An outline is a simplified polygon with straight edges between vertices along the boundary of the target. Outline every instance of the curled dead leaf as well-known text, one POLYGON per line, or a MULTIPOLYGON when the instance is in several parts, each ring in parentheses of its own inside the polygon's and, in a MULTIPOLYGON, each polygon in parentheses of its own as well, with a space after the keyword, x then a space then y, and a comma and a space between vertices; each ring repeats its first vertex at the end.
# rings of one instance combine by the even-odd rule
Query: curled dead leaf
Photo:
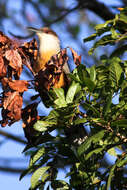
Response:
POLYGON ((12 123, 21 119, 21 110, 23 101, 21 95, 20 96, 19 92, 15 91, 16 92, 9 92, 11 91, 7 92, 4 95, 3 100, 3 104, 2 115, 3 119, 2 122, 2 126, 4 126, 9 123, 9 124, 13 124, 12 123))
POLYGON ((11 103, 14 99, 16 95, 20 94, 19 93, 15 91, 16 92, 10 92, 10 91, 4 94, 4 100, 3 105, 4 109, 8 109, 7 108, 11 103))
POLYGON ((22 116, 23 124, 23 128, 25 135, 25 136, 27 139, 29 143, 34 143, 37 137, 36 135, 37 133, 33 127, 33 125, 41 118, 38 116, 38 112, 37 109, 38 103, 34 103, 32 104, 31 104, 27 106, 23 109, 22 110, 22 116))
POLYGON ((19 70, 20 67, 21 69, 22 65, 22 60, 20 55, 17 50, 7 50, 5 53, 5 58, 9 61, 9 65, 14 69, 17 71, 19 70))
POLYGON ((0 31, 0 43, 4 44, 11 41, 10 40, 10 39, 0 31))
POLYGON ((1 81, 4 88, 4 89, 8 89, 6 88, 8 87, 12 90, 16 91, 20 93, 24 93, 23 92, 28 90, 28 87, 29 83, 25 80, 12 80, 5 77, 1 80, 1 81))
POLYGON ((80 65, 81 63, 81 55, 79 56, 70 46, 70 49, 72 53, 73 59, 76 66, 80 65))
POLYGON ((11 89, 17 91, 21 93, 28 90, 28 87, 29 83, 25 80, 11 80, 13 81, 9 81, 8 84, 11 89))
POLYGON ((2 55, 0 53, 0 78, 6 76, 7 71, 6 64, 5 66, 4 61, 2 55))
POLYGON ((37 43, 36 39, 31 40, 33 41, 27 42, 26 42, 19 48, 21 53, 25 59, 23 60, 23 64, 24 64, 31 70, 33 74, 35 74, 33 70, 34 66, 37 61, 38 55, 38 50, 37 43), (29 63, 31 64, 28 64, 29 63))

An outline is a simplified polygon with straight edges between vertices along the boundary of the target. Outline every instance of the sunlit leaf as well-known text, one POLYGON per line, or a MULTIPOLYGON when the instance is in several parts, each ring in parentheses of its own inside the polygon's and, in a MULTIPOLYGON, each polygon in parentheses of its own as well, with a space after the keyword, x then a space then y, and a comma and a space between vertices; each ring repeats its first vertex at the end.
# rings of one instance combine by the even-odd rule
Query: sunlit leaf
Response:
POLYGON ((56 98, 55 103, 58 107, 66 107, 67 103, 65 99, 64 90, 61 88, 54 88, 54 90, 57 96, 57 100, 56 98))
POLYGON ((53 127, 51 126, 56 125, 56 122, 54 121, 40 121, 40 120, 36 122, 34 126, 34 129, 40 132, 43 132, 47 130, 49 126, 50 127, 53 127))
POLYGON ((29 166, 31 166, 37 162, 40 158, 41 157, 42 157, 45 152, 45 148, 43 147, 42 147, 31 157, 29 166))
POLYGON ((44 167, 37 169, 34 173, 31 178, 31 188, 33 189, 37 186, 40 179, 41 177, 42 179, 42 177, 45 173, 50 167, 46 166, 47 167, 44 167))
POLYGON ((76 95, 77 92, 81 90, 81 85, 80 87, 79 83, 76 83, 73 81, 69 89, 68 90, 66 97, 66 102, 68 103, 72 103, 75 95, 76 95))
POLYGON ((116 158, 117 154, 115 148, 112 148, 107 151, 111 156, 115 156, 116 158))
POLYGON ((120 59, 117 57, 113 57, 111 61, 110 67, 109 68, 110 72, 109 76, 110 74, 110 78, 114 84, 114 86, 119 84, 119 82, 121 75, 123 71, 119 63, 120 63, 120 59))
POLYGON ((90 79, 93 81, 97 80, 96 79, 96 73, 95 66, 92 66, 90 69, 90 79))

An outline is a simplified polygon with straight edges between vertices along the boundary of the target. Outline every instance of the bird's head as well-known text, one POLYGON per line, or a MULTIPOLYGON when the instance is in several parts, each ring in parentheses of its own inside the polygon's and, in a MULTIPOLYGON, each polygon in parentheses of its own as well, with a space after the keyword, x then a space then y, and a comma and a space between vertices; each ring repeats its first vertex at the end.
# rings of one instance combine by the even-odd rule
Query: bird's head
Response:
POLYGON ((47 27, 44 27, 39 29, 31 27, 26 28, 30 31, 34 32, 38 37, 39 38, 40 48, 41 50, 43 47, 43 50, 56 49, 58 50, 56 51, 60 51, 60 41, 58 35, 51 29, 47 27))

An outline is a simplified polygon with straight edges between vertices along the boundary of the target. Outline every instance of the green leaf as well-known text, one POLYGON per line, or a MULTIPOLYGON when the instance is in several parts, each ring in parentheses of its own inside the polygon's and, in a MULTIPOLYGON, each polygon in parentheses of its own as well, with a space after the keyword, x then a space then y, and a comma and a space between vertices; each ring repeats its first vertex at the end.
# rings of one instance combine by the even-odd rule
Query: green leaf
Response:
POLYGON ((126 7, 120 12, 119 19, 119 20, 125 23, 126 25, 127 23, 127 12, 126 14, 127 10, 127 7, 126 7))
POLYGON ((49 175, 50 174, 46 173, 45 174, 44 173, 41 181, 44 183, 47 178, 49 175))
POLYGON ((102 130, 93 135, 87 138, 83 144, 82 143, 78 149, 78 155, 81 156, 91 145, 92 142, 93 144, 98 142, 104 137, 105 131, 106 130, 102 130))
POLYGON ((66 99, 67 104, 68 103, 72 103, 75 95, 76 95, 77 92, 81 90, 81 85, 80 87, 79 83, 76 83, 73 81, 67 92, 66 99))
POLYGON ((95 39, 97 35, 95 32, 94 34, 93 34, 90 36, 82 40, 85 42, 87 42, 95 39))
POLYGON ((102 46, 109 45, 109 44, 113 45, 115 42, 116 41, 112 38, 111 34, 107 35, 106 35, 101 38, 101 39, 96 42, 95 43, 93 47, 89 50, 89 54, 91 55, 96 48, 102 46))
POLYGON ((30 173, 32 173, 35 169, 35 167, 31 166, 33 167, 29 167, 21 173, 19 180, 20 180, 25 176, 30 173))
POLYGON ((120 34, 116 32, 116 30, 112 27, 110 31, 111 31, 112 35, 112 38, 116 40, 117 39, 119 39, 117 38, 121 35, 120 34))
POLYGON ((87 120, 87 118, 79 118, 75 120, 74 123, 76 125, 83 123, 89 122, 87 120))
POLYGON ((49 166, 45 166, 45 167, 40 168, 36 170, 33 174, 31 178, 31 188, 33 189, 37 186, 40 179, 41 178, 42 178, 45 173, 50 167, 49 166))
POLYGON ((40 147, 42 148, 38 149, 38 151, 31 157, 29 167, 30 165, 30 167, 34 164, 43 156, 45 152, 45 148, 44 147, 40 147))
POLYGON ((98 117, 100 116, 100 112, 93 106, 92 105, 85 102, 86 103, 81 104, 81 105, 86 111, 90 110, 94 112, 98 117))
POLYGON ((115 126, 120 127, 127 128, 127 119, 120 119, 122 120, 117 120, 113 122, 111 122, 111 126, 115 126))
POLYGON ((76 73, 75 74, 77 74, 78 78, 79 78, 81 84, 82 83, 83 84, 84 80, 86 77, 89 77, 89 74, 85 66, 81 64, 74 70, 76 73), (76 71, 77 71, 77 72, 76 71))
POLYGON ((92 92, 93 91, 95 87, 95 83, 90 79, 90 76, 88 71, 85 66, 81 64, 82 65, 77 66, 79 67, 75 69, 74 72, 76 74, 77 78, 79 81, 81 85, 86 86, 87 86, 90 91, 92 92))
POLYGON ((125 153, 124 157, 122 156, 119 160, 118 158, 115 164, 114 164, 110 170, 108 179, 107 183, 107 187, 106 190, 109 190, 111 186, 111 181, 114 175, 115 175, 115 171, 116 167, 120 167, 126 164, 127 164, 127 156, 125 153))
POLYGON ((68 74, 68 75, 70 79, 74 80, 76 82, 80 82, 80 80, 78 76, 77 75, 77 73, 75 73, 76 75, 75 75, 71 73, 68 74))
POLYGON ((51 127, 55 125, 56 125, 56 121, 42 121, 41 120, 37 121, 34 125, 34 129, 40 132, 44 132, 49 128, 47 127, 51 127))
POLYGON ((89 78, 85 77, 84 80, 84 84, 87 86, 91 93, 93 91, 95 87, 95 83, 89 78))
POLYGON ((97 148, 93 150, 86 155, 85 156, 85 160, 87 160, 94 154, 99 154, 100 153, 101 155, 102 150, 106 147, 99 147, 101 148, 97 148))
POLYGON ((122 167, 127 164, 127 154, 125 154, 119 162, 118 160, 117 167, 122 167))
POLYGON ((108 121, 105 120, 101 118, 93 118, 92 116, 91 121, 91 122, 95 122, 96 124, 100 123, 104 125, 107 125, 108 121))
POLYGON ((109 155, 110 154, 111 156, 115 156, 116 158, 117 154, 115 150, 115 148, 111 148, 107 151, 109 155))
POLYGON ((51 184, 52 188, 56 190, 69 190, 70 189, 68 183, 63 180, 54 180, 51 184))
POLYGON ((90 79, 93 81, 97 80, 96 79, 96 74, 95 65, 91 67, 90 70, 90 79))
POLYGON ((105 32, 109 31, 111 26, 107 26, 112 23, 114 22, 111 20, 106 21, 105 23, 96 25, 95 27, 96 33, 95 33, 88 37, 83 40, 85 42, 87 42, 95 39, 96 37, 101 35, 105 32))
POLYGON ((112 93, 108 94, 107 95, 104 107, 103 112, 104 112, 104 116, 105 116, 109 113, 108 112, 112 111, 110 109, 112 101, 112 93))
POLYGON ((109 25, 107 24, 110 24, 114 21, 111 20, 110 20, 106 21, 106 22, 102 24, 97 24, 95 27, 96 32, 97 31, 101 29, 105 28, 109 25))
POLYGON ((111 169, 109 175, 107 183, 107 187, 106 190, 109 190, 111 186, 111 182, 112 178, 114 175, 114 171, 116 167, 116 165, 114 165, 111 169))
POLYGON ((55 103, 59 108, 63 107, 66 107, 67 105, 67 103, 65 99, 64 90, 61 88, 54 88, 54 90, 57 96, 57 100, 56 98, 55 103))
POLYGON ((111 80, 114 84, 115 87, 117 85, 118 86, 121 75, 123 71, 122 68, 119 63, 122 61, 117 57, 113 57, 110 61, 109 71, 110 71, 109 75, 111 80))

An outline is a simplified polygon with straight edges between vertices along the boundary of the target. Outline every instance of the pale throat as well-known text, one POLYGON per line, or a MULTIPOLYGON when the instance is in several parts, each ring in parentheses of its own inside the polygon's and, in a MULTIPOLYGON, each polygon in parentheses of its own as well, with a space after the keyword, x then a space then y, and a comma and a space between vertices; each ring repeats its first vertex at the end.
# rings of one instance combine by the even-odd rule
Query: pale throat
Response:
POLYGON ((51 34, 47 34, 43 33, 42 34, 38 34, 39 39, 40 43, 40 49, 39 47, 40 51, 39 49, 40 52, 39 52, 42 59, 50 59, 53 55, 57 54, 60 50, 60 42, 58 38, 58 37, 55 36, 51 34))

